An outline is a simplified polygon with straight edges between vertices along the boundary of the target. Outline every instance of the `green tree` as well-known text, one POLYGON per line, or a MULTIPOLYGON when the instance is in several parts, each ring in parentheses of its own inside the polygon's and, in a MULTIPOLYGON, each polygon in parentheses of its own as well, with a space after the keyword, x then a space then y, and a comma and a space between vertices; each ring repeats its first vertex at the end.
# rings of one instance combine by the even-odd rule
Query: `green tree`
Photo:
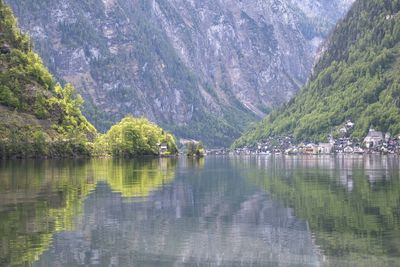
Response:
POLYGON ((400 131, 400 104, 399 100, 400 72, 400 15, 399 17, 400 6, 398 1, 374 0, 357 0, 345 19, 341 21, 329 39, 327 49, 314 68, 314 73, 307 84, 294 99, 284 106, 274 111, 259 124, 251 129, 234 143, 234 147, 255 143, 260 140, 272 137, 281 137, 291 135, 298 141, 319 141, 326 140, 328 135, 336 131, 349 117, 355 123, 355 127, 351 134, 353 138, 363 138, 372 125, 378 130, 397 135, 400 131))
POLYGON ((172 135, 166 132, 156 125, 143 118, 135 118, 131 116, 127 116, 118 123, 110 128, 110 130, 105 134, 98 137, 95 146, 95 153, 99 155, 111 155, 115 157, 131 157, 147 155, 159 155, 160 144, 166 142, 168 146, 168 154, 176 154, 177 150, 175 139, 172 135))

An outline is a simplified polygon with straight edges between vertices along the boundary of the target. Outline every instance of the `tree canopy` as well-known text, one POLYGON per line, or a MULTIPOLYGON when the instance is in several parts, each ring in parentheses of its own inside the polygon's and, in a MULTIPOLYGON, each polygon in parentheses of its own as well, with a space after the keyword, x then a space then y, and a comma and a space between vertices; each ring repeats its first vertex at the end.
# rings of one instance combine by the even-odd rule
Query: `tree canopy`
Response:
POLYGON ((127 116, 114 126, 105 134, 100 136, 95 143, 95 150, 98 155, 111 155, 117 157, 132 157, 144 155, 160 155, 160 147, 164 142, 167 146, 168 152, 167 154, 176 154, 177 150, 175 138, 172 134, 166 132, 161 128, 144 118, 135 118, 131 116, 127 116))
POLYGON ((235 142, 234 146, 241 146, 259 141, 268 137, 292 135, 298 141, 322 141, 326 139, 329 133, 333 133, 347 120, 351 120, 356 124, 352 134, 352 138, 361 138, 366 135, 370 127, 396 135, 400 133, 400 44, 400 2, 395 0, 360 0, 355 2, 347 17, 339 24, 327 42, 325 51, 315 67, 314 72, 307 85, 301 90, 297 96, 288 103, 270 114, 259 124, 250 129, 245 135, 235 142))

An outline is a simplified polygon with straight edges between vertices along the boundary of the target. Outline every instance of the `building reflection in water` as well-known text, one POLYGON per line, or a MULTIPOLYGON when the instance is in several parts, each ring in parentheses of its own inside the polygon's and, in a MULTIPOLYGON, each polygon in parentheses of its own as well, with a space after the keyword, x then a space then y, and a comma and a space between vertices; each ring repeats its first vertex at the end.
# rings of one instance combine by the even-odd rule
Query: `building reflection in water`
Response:
POLYGON ((240 161, 241 165, 250 167, 255 165, 260 169, 268 170, 273 172, 277 170, 281 171, 284 170, 286 176, 291 174, 292 170, 308 172, 310 176, 321 175, 329 177, 331 179, 335 179, 349 191, 353 191, 353 171, 362 171, 371 185, 387 180, 394 176, 398 177, 399 167, 399 156, 365 155, 348 155, 344 154, 342 155, 300 156, 275 155, 252 157, 237 157, 235 161, 240 161), (318 170, 316 175, 316 170, 318 170))
POLYGON ((338 155, 336 156, 277 156, 235 158, 234 165, 241 165, 238 171, 250 181, 263 188, 276 200, 282 202, 288 207, 292 207, 296 216, 307 221, 327 264, 334 266, 398 266, 400 255, 400 183, 399 156, 361 155, 338 155))
POLYGON ((318 266, 322 264, 348 266, 367 265, 393 266, 400 254, 399 200, 399 162, 397 157, 357 156, 281 156, 254 157, 211 157, 204 159, 171 159, 126 161, 100 160, 85 162, 49 162, 20 164, 4 163, 0 169, 0 234, 0 265, 71 266, 94 265, 123 266, 318 266))

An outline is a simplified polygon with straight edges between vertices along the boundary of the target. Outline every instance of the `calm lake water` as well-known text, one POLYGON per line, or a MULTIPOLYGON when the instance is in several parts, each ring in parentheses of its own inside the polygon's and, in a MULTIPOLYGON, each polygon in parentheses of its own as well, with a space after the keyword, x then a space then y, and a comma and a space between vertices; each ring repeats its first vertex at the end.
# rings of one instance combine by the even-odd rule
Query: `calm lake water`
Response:
POLYGON ((387 156, 274 156, 259 157, 210 157, 198 160, 182 158, 176 159, 61 161, 9 161, 0 163, 0 266, 400 266, 400 158, 387 156))

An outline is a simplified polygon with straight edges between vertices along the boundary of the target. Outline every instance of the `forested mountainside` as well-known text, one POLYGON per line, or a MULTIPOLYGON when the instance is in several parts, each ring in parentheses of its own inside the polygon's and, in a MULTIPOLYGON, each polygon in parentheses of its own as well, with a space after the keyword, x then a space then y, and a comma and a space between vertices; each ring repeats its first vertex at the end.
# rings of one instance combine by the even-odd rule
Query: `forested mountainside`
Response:
POLYGON ((335 134, 340 126, 349 119, 356 124, 352 133, 353 138, 361 138, 366 135, 370 127, 393 134, 400 134, 400 2, 396 0, 358 0, 354 4, 346 18, 337 27, 327 43, 325 51, 316 66, 309 82, 294 99, 284 106, 271 113, 259 124, 235 142, 235 146, 241 146, 271 137, 292 135, 298 141, 320 141, 326 139, 329 133, 335 134))
POLYGON ((272 108, 289 100, 306 81, 310 73, 318 46, 336 22, 346 11, 353 0, 315 1, 275 0, 257 1, 243 0, 194 1, 172 0, 107 0, 73 1, 52 0, 42 1, 20 0, 7 0, 19 18, 23 29, 29 31, 35 42, 35 49, 41 54, 46 64, 59 80, 72 83, 87 102, 84 112, 92 123, 103 131, 127 114, 138 116, 143 115, 181 137, 199 139, 212 146, 227 145, 247 127, 248 123, 259 119, 272 108))
POLYGON ((11 10, 4 2, 0 0, 0 158, 55 157, 101 156, 130 157, 145 155, 169 155, 177 153, 174 136, 144 118, 139 119, 127 116, 119 123, 115 125, 104 135, 99 135, 94 127, 86 119, 82 114, 80 108, 83 103, 82 97, 76 93, 74 87, 69 84, 62 87, 57 83, 42 62, 40 57, 32 51, 32 44, 29 37, 21 32, 11 10), (160 148, 161 145, 165 146, 161 152, 160 148))
POLYGON ((59 156, 88 155, 87 143, 95 137, 96 129, 81 115, 80 106, 83 102, 81 97, 75 95, 72 85, 66 85, 63 89, 59 84, 55 83, 53 78, 44 66, 39 56, 31 50, 32 45, 28 36, 20 32, 11 10, 4 2, 0 0, 0 157, 17 156, 59 156))

